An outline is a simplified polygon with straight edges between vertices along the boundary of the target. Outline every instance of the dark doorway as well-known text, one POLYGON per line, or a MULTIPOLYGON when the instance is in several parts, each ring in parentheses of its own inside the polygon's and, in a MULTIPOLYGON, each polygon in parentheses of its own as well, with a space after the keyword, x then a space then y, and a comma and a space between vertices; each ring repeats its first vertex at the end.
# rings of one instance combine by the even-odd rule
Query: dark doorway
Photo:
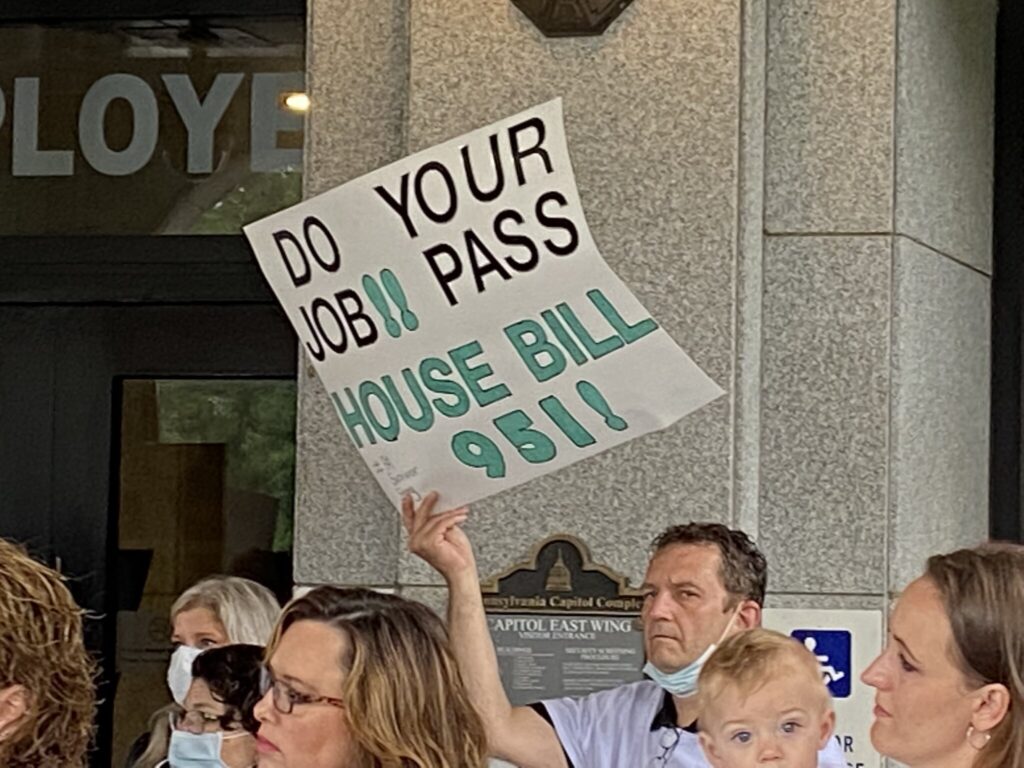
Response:
MULTIPOLYGON (((261 275, 240 230, 242 224, 298 200, 301 187, 301 118, 282 116, 273 85, 302 87, 305 2, 296 0, 13 0, 0 7, 0 29, 11 48, 0 73, 7 118, 0 127, 0 186, 10 208, 0 230, 0 535, 19 541, 67 576, 76 600, 89 611, 86 642, 101 664, 99 721, 93 767, 112 766, 119 612, 140 604, 155 557, 136 528, 122 538, 122 454, 126 413, 135 437, 148 436, 147 412, 168 382, 271 384, 294 386, 297 353, 294 334, 261 275), (81 99, 101 78, 127 72, 156 110, 125 110, 126 100, 115 98, 103 120, 107 156, 131 145, 144 122, 156 132, 150 159, 126 171, 89 162, 81 136, 75 133, 81 99), (198 155, 188 147, 167 78, 205 98, 218 78, 234 89, 211 133, 212 152, 198 155), (16 168, 12 131, 15 78, 37 89, 36 138, 19 157, 62 159, 59 167, 16 168), (274 131, 253 153, 256 113, 274 131), (287 164, 255 162, 255 155, 289 159, 287 164)), ((198 456, 230 451, 229 440, 179 429, 166 443, 196 438, 198 456)), ((215 504, 192 523, 201 542, 205 513, 215 529, 215 504)), ((250 558, 246 566, 255 576, 262 566, 250 558)), ((221 558, 238 553, 221 543, 221 558)))
POLYGON ((95 616, 87 624, 87 644, 102 664, 100 715, 94 766, 111 766, 118 609, 141 590, 125 557, 119 557, 119 507, 121 409, 125 379, 294 380, 297 354, 293 332, 260 276, 243 240, 239 238, 165 238, 39 239, 0 239, 0 484, 0 535, 25 543, 33 553, 66 573, 77 601, 95 616))
POLYGON ((121 379, 116 393, 114 419, 119 421, 117 511, 118 544, 117 557, 117 689, 114 695, 112 766, 125 766, 134 746, 141 747, 140 734, 149 733, 151 716, 170 702, 165 679, 171 652, 169 612, 181 593, 212 573, 247 577, 273 590, 282 604, 291 594, 296 384, 291 378, 157 378, 121 379))
POLYGON ((1024 134, 1024 5, 1010 2, 1000 4, 998 16, 996 81, 994 223, 994 264, 992 306, 992 399, 990 483, 991 535, 996 539, 1024 542, 1024 515, 1022 491, 1024 464, 1021 457, 1022 427, 1022 325, 1024 273, 1024 134))

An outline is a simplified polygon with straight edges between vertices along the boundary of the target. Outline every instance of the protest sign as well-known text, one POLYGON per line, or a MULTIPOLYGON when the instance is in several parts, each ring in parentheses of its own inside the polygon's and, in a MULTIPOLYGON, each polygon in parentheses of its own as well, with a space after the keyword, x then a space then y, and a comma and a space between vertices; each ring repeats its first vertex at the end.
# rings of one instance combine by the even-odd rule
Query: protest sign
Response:
POLYGON ((603 261, 586 225, 566 146, 559 99, 415 154, 244 228, 265 275, 285 309, 346 430, 392 503, 437 488, 450 506, 473 502, 672 423, 720 395, 721 391, 672 340, 603 261))

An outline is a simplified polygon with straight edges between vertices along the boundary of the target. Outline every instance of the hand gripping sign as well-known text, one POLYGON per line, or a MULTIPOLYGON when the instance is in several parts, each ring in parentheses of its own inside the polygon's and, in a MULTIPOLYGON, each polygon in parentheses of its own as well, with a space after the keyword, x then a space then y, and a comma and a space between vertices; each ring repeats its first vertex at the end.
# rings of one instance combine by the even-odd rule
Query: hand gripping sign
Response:
POLYGON ((391 501, 397 506, 403 494, 442 489, 450 506, 470 503, 671 424, 722 394, 720 390, 671 339, 604 262, 586 225, 567 151, 559 99, 415 154, 244 228, 265 275, 285 309, 344 426, 391 501))

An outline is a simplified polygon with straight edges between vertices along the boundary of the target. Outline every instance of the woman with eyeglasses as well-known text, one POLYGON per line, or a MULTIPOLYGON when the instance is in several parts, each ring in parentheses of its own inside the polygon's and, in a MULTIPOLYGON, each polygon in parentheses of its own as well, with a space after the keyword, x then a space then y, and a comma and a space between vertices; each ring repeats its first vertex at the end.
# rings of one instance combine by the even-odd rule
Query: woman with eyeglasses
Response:
POLYGON ((160 765, 172 768, 251 768, 256 765, 256 749, 255 734, 259 725, 252 712, 262 695, 261 682, 263 647, 254 645, 226 645, 204 651, 191 662, 192 681, 185 696, 183 709, 171 717, 171 731, 167 760, 160 765))
POLYGON ((483 768, 486 764, 486 740, 482 722, 473 708, 450 648, 447 632, 439 617, 423 604, 369 590, 320 587, 286 605, 266 654, 265 694, 254 710, 260 725, 257 735, 258 765, 262 768, 483 768))

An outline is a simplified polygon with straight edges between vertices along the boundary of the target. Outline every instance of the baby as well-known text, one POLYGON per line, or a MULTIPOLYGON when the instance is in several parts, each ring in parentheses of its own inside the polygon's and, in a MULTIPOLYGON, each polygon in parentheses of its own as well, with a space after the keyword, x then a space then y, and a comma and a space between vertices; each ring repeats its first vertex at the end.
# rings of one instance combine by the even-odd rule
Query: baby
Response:
POLYGON ((835 717, 829 693, 823 681, 817 659, 798 641, 774 631, 754 629, 733 635, 722 643, 708 660, 700 673, 698 688, 701 701, 699 724, 701 745, 713 768, 753 768, 767 763, 772 768, 817 768, 819 750, 824 748, 833 732, 835 717))

